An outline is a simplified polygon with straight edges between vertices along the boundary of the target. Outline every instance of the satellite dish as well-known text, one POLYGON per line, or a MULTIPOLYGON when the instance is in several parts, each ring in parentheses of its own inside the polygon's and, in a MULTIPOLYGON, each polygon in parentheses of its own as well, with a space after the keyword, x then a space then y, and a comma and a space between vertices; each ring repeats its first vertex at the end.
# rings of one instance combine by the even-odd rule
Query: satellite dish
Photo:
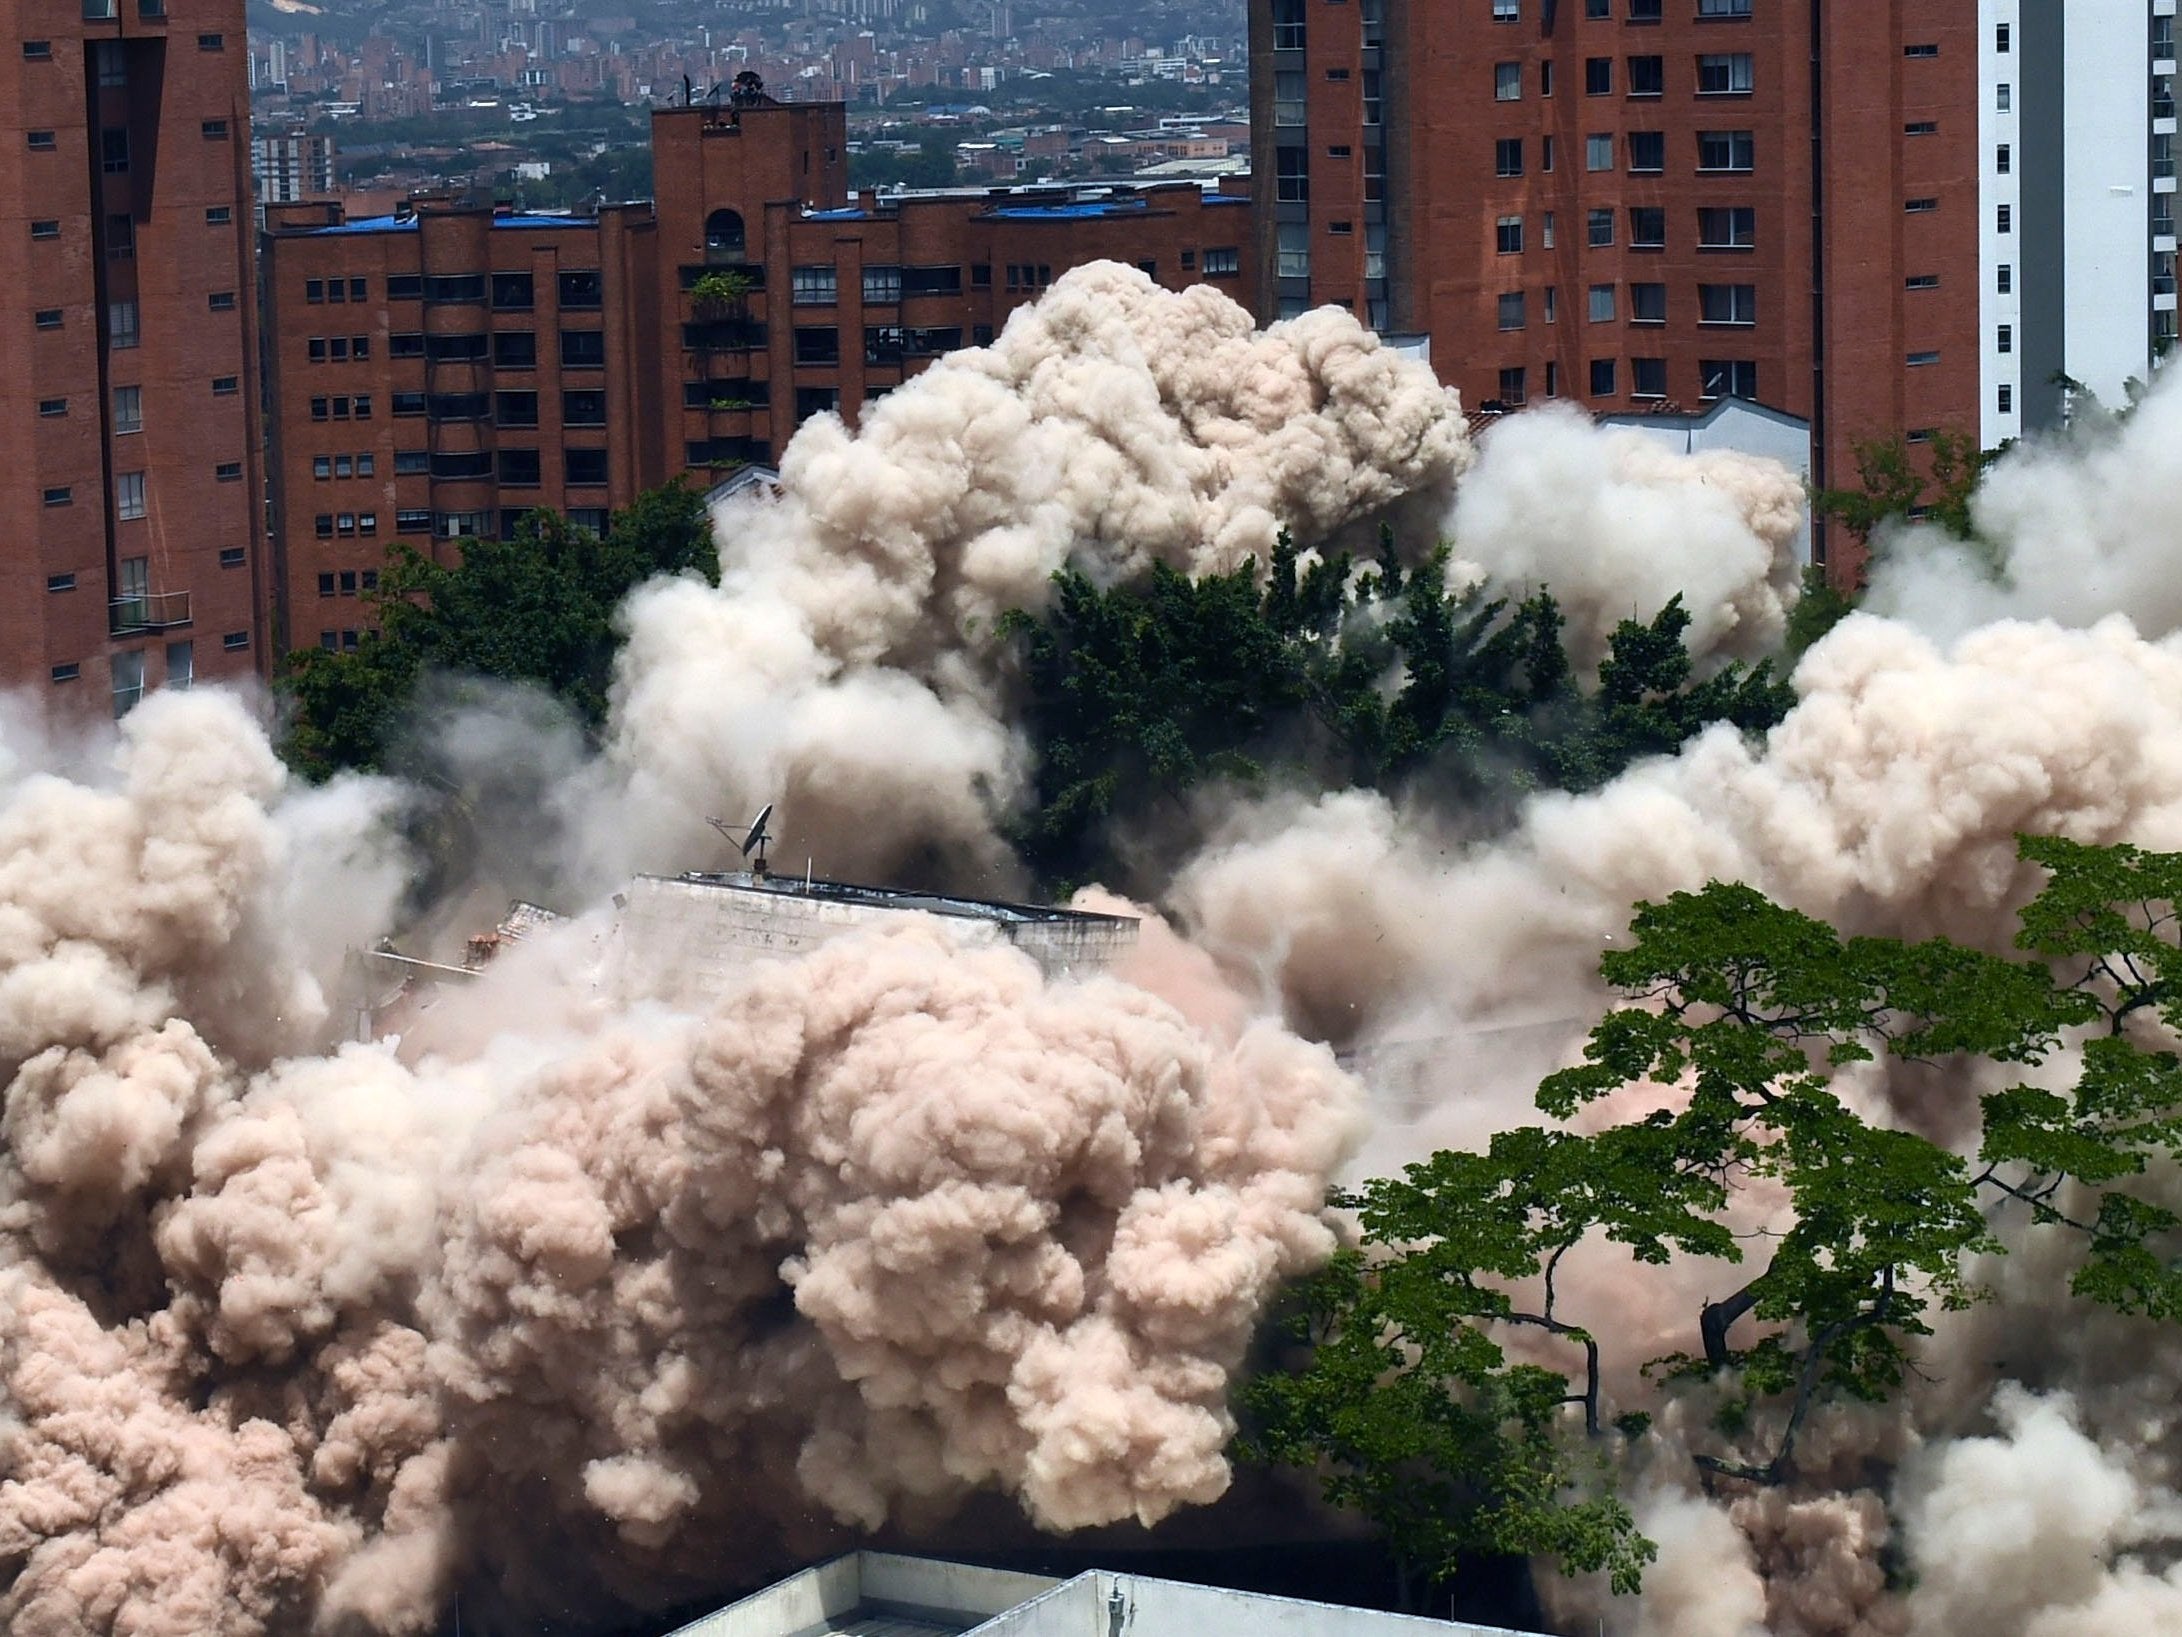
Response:
MULTIPOLYGON (((764 847, 772 838, 766 827, 775 810, 775 804, 766 803, 737 845, 740 853, 747 858, 755 851, 756 855, 751 872, 760 879, 769 873, 764 847)), ((735 838, 734 831, 719 818, 708 818, 707 823, 733 842, 735 838)))

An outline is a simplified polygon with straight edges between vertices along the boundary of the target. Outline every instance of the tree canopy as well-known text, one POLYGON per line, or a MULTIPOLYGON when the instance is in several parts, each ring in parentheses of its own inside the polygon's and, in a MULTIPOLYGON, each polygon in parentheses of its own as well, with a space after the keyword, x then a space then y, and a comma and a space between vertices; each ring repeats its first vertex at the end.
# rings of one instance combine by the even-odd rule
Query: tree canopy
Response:
POLYGON ((1248 1387, 1249 1450, 1317 1473, 1329 1497, 1371 1517, 1405 1560, 1444 1576, 1469 1552, 1539 1553, 1632 1590, 1651 1554, 1611 1481, 1623 1440, 1645 1436, 1646 1417, 1603 1418, 1601 1355, 1616 1339, 1568 1310, 1559 1290, 1569 1260, 1617 1244, 1643 1269, 1694 1254, 1741 1270, 1735 1289, 1702 1306, 1685 1350, 1643 1363, 1660 1393, 1703 1392, 1712 1436, 1692 1457, 1712 1479, 1768 1484, 1793 1474, 1797 1436, 1812 1408, 1833 1398, 1881 1401, 1900 1387, 1934 1315, 1984 1298, 1972 1259, 2003 1253, 2008 1215, 2068 1230, 2079 1245, 2071 1292, 2151 1321, 2182 1317, 2182 1219, 2142 1184, 2150 1163, 2182 1146, 2182 1064, 2167 1044, 2182 1027, 2182 856, 2026 837, 2020 849, 2048 878, 2021 917, 2016 956, 1984 953, 1947 942, 1846 936, 1743 885, 1718 883, 1637 909, 1630 946, 1606 954, 1601 973, 1628 999, 1592 1031, 1583 1063, 1546 1079, 1536 1101, 1551 1122, 1500 1133, 1482 1153, 1440 1153, 1340 1198, 1356 1215, 1361 1242, 1296 1292, 1286 1331, 1305 1351, 1248 1387), (2075 1051, 2071 1089, 2019 1084, 1976 1100, 1976 1143, 1959 1152, 1914 1129, 1871 1124, 1839 1095, 1838 1071, 1881 1058, 1961 1069, 1969 1062, 2036 1065, 2066 1043, 2075 1051), (1641 1085, 1678 1088, 1666 1107, 1592 1129, 1608 1097, 1641 1085), (1565 1368, 1509 1356, 1509 1336, 1527 1328, 1560 1338, 1565 1368), (1747 1233, 1754 1187, 1779 1202, 1763 1235, 1747 1233))
POLYGON ((717 582, 718 560, 703 496, 679 482, 645 494, 614 516, 604 537, 551 512, 532 511, 509 540, 466 538, 458 562, 444 564, 402 542, 394 547, 371 603, 381 629, 364 635, 355 651, 299 649, 289 655, 279 685, 294 704, 286 748, 290 761, 309 776, 382 767, 420 680, 428 671, 536 683, 558 696, 588 725, 603 720, 615 646, 614 611, 633 586, 657 575, 695 572, 717 582))
POLYGON ((1363 784, 1491 810, 1541 787, 1592 789, 1641 756, 1672 750, 1713 720, 1757 731, 1780 720, 1793 696, 1770 668, 1729 665, 1699 678, 1684 643, 1690 616, 1679 602, 1616 629, 1594 685, 1579 682, 1562 643, 1562 614, 1548 591, 1518 602, 1447 590, 1444 551, 1406 572, 1387 545, 1378 564, 1362 570, 1346 555, 1309 560, 1283 535, 1268 565, 1194 579, 1160 566, 1146 579, 1102 588, 1074 570, 1056 575, 1054 599, 1044 615, 1011 614, 1001 626, 1019 654, 1028 696, 1024 718, 1038 758, 1037 802, 1016 831, 1019 849, 1049 883, 1064 887, 1115 870, 1107 835, 1141 826, 1209 780, 1259 781, 1277 769, 1319 789, 1363 784))

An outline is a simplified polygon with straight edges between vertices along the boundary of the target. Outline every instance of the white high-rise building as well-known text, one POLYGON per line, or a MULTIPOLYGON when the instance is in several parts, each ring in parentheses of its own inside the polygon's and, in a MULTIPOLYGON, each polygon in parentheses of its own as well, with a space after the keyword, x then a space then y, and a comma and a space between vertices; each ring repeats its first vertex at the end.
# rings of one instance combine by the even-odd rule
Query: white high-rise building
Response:
POLYGON ((1980 0, 1982 440, 1985 445, 2065 421, 2071 408, 2063 378, 2081 383, 2108 405, 2124 402, 2131 381, 2148 382, 2175 340, 2175 0, 1980 0))

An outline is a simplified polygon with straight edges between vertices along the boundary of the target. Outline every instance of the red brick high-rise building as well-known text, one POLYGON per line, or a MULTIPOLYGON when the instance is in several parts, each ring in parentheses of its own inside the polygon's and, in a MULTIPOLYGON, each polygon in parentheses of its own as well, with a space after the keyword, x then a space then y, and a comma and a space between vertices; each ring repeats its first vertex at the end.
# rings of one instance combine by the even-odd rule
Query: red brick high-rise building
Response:
POLYGON ((1826 6, 1818 0, 1251 0, 1253 121, 1261 315, 1271 317, 1332 300, 1383 329, 1429 335, 1432 363, 1472 409, 1566 397, 1600 413, 1748 398, 1810 422, 1814 481, 1853 483, 1856 440, 1979 430, 1979 19, 1969 0, 1886 8, 1826 6))
POLYGON ((0 272, 11 335, 0 368, 0 434, 11 450, 0 489, 9 534, 0 544, 0 685, 27 690, 60 713, 121 714, 151 689, 250 673, 267 654, 261 555, 245 19, 241 0, 85 0, 65 7, 17 2, 4 99, 11 112, 0 176, 0 272))
POLYGON ((273 496, 282 638, 287 646, 354 647, 372 620, 366 597, 394 537, 455 553, 463 536, 511 535, 526 511, 551 508, 595 528, 642 491, 683 475, 705 485, 741 466, 775 461, 803 419, 831 410, 849 417, 950 350, 989 341, 1007 316, 1071 266, 1103 257, 1134 263, 1171 288, 1208 279, 1249 305, 1250 201, 1193 185, 854 196, 848 191, 844 108, 835 103, 783 104, 753 93, 728 104, 657 109, 652 119, 657 200, 578 214, 520 215, 485 202, 421 200, 396 215, 349 221, 332 202, 269 206, 263 248, 273 496))

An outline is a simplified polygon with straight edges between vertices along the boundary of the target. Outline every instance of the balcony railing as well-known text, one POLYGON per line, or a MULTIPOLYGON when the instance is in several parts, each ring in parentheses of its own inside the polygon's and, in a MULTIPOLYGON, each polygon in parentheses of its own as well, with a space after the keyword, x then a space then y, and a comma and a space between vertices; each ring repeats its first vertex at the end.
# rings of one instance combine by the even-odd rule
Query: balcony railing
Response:
POLYGON ((119 635, 185 625, 191 622, 190 594, 187 590, 161 593, 148 593, 112 599, 109 605, 109 626, 111 635, 119 635))

